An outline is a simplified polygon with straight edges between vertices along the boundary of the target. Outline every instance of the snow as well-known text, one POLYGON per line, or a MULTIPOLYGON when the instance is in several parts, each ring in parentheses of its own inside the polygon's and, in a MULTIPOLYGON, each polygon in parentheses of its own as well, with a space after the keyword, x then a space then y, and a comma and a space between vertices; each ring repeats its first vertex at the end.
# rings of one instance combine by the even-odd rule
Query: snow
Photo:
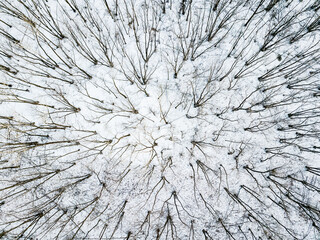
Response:
POLYGON ((306 26, 319 17, 319 12, 309 8, 318 1, 278 1, 270 11, 266 11, 267 2, 258 7, 261 1, 112 1, 17 1, 5 0, 0 5, 0 197, 0 232, 4 238, 49 239, 304 239, 319 239, 319 140, 318 99, 313 95, 318 92, 319 52, 319 30, 311 32, 290 45, 289 38, 305 32, 306 26), (20 42, 11 41, 3 32, 8 33, 20 42), (64 39, 57 38, 57 28, 63 33, 64 39), (1 66, 7 66, 18 73, 9 72, 1 66), (269 33, 279 29, 279 34, 273 35, 269 33), (5 57, 4 52, 10 53, 11 58, 5 57), (182 14, 183 3, 187 10, 182 14), (15 10, 12 16, 7 9, 15 10))

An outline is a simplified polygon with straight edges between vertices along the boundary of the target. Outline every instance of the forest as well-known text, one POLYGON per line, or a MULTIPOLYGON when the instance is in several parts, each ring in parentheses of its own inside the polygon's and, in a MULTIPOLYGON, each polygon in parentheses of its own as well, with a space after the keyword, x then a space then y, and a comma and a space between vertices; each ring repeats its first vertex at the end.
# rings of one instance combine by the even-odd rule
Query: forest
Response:
POLYGON ((48 0, 0 0, 0 239, 40 240, 45 239, 126 239, 237 240, 280 239, 309 240, 320 239, 320 0, 48 0))

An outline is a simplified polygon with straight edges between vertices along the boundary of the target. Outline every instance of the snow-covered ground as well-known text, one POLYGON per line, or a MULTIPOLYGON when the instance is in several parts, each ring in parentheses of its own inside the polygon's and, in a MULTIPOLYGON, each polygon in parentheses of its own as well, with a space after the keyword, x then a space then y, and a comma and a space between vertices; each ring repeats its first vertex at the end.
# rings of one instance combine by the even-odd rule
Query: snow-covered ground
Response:
POLYGON ((165 0, 110 0, 1 0, 0 5, 0 238, 13 239, 320 239, 320 164, 319 160, 320 146, 320 101, 320 2, 316 0, 299 1, 271 0, 183 0, 179 1, 165 0))

